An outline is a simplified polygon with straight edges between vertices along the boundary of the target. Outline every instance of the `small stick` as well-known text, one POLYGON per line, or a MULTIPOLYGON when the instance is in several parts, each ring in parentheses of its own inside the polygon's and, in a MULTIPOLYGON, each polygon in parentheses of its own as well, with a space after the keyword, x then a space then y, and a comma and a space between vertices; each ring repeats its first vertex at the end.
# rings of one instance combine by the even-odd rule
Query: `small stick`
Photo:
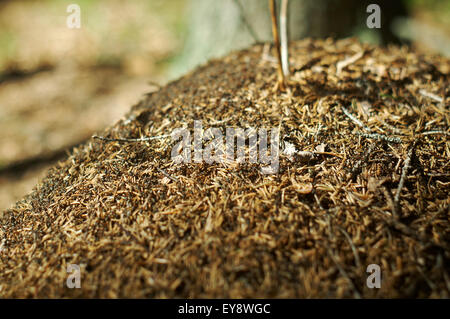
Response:
POLYGON ((287 23, 288 23, 287 19, 288 7, 288 0, 282 0, 281 6, 280 21, 280 28, 281 50, 281 56, 282 66, 283 72, 286 77, 290 75, 289 64, 288 41, 288 28, 287 23))
POLYGON ((285 84, 285 80, 282 68, 281 52, 280 47, 280 43, 278 31, 278 25, 276 13, 276 5, 275 0, 269 0, 270 9, 271 13, 272 25, 272 31, 274 39, 274 44, 276 48, 277 57, 278 61, 278 69, 279 87, 281 91, 285 91, 286 86, 285 84))
POLYGON ((428 135, 441 134, 445 135, 450 136, 450 133, 445 131, 426 131, 428 132, 423 132, 419 134, 424 136, 428 135))
POLYGON ((352 56, 344 60, 340 61, 336 64, 336 73, 339 75, 345 67, 346 67, 354 63, 358 60, 364 56, 364 51, 359 51, 361 52, 358 52, 352 56))
POLYGON ((437 95, 426 91, 427 90, 422 89, 418 91, 420 92, 419 93, 424 96, 434 100, 441 103, 443 102, 443 98, 437 95))
POLYGON ((341 231, 348 241, 353 253, 355 261, 356 266, 359 268, 361 265, 361 264, 358 252, 351 238, 347 232, 342 228, 339 226, 336 227, 341 231))
POLYGON ((168 178, 175 182, 179 181, 178 180, 178 179, 169 175, 165 170, 158 168, 156 168, 158 171, 168 178))
POLYGON ((384 121, 382 121, 383 125, 385 126, 394 133, 400 135, 404 135, 399 129, 394 126, 393 126, 389 124, 384 121))
POLYGON ((364 133, 356 132, 357 135, 371 139, 382 140, 393 143, 397 143, 398 144, 402 143, 402 141, 401 139, 396 137, 392 137, 376 133, 364 133))
POLYGON ((361 127, 367 131, 370 131, 370 129, 359 120, 350 113, 345 107, 341 106, 341 108, 345 115, 357 125, 361 127))
POLYGON ((376 209, 375 212, 382 216, 385 223, 390 227, 391 227, 400 232, 404 235, 415 239, 419 241, 422 239, 417 235, 417 233, 416 232, 406 225, 400 222, 399 222, 397 218, 388 216, 384 213, 380 212, 376 209))
POLYGON ((324 152, 314 151, 311 153, 321 155, 325 155, 334 156, 339 158, 343 158, 344 157, 340 154, 335 153, 331 152, 324 152))
POLYGON ((405 180, 407 174, 410 167, 412 157, 414 153, 416 143, 415 141, 409 150, 405 161, 402 170, 402 172, 398 187, 395 195, 394 200, 395 210, 398 211, 399 209, 399 203, 401 191, 404 185, 405 180))
POLYGON ((397 213, 396 206, 395 206, 392 194, 388 187, 385 185, 383 185, 383 187, 382 191, 385 197, 388 204, 391 208, 392 212, 392 215, 395 217, 393 218, 398 218, 397 213))
POLYGON ((328 254, 343 277, 348 281, 354 292, 354 294, 355 298, 360 299, 361 299, 361 296, 357 288, 350 277, 349 277, 347 273, 342 267, 335 257, 334 256, 330 248, 328 246, 327 249, 328 254))
POLYGON ((165 137, 169 137, 172 135, 165 135, 149 137, 133 138, 108 138, 95 135, 94 134, 93 138, 109 142, 122 142, 126 143, 135 142, 143 142, 158 139, 167 138, 165 137))

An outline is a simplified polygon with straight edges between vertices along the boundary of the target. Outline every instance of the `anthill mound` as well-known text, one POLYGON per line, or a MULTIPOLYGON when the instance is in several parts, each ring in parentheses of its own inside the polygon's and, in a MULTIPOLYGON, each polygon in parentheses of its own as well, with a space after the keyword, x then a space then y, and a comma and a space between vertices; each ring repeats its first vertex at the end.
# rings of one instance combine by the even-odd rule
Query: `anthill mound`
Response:
POLYGON ((100 135, 108 139, 93 139, 73 151, 69 158, 54 167, 32 193, 12 209, 1 214, 0 295, 4 297, 398 297, 449 297, 450 282, 449 165, 450 152, 449 133, 449 80, 450 60, 441 57, 421 55, 404 48, 381 49, 349 40, 334 41, 306 40, 291 44, 290 50, 292 72, 286 92, 278 92, 273 51, 266 45, 258 45, 211 62, 143 99, 126 117, 100 135), (260 163, 174 163, 170 157, 175 141, 162 137, 147 141, 120 140, 171 134, 175 128, 187 127, 192 133, 194 120, 201 120, 204 129, 214 127, 225 133, 226 128, 280 128, 280 160, 278 174, 262 174, 260 163), (81 289, 69 289, 66 284, 68 264, 78 264, 81 269, 81 289), (379 264, 381 272, 381 288, 369 289, 366 284, 369 264, 379 264))

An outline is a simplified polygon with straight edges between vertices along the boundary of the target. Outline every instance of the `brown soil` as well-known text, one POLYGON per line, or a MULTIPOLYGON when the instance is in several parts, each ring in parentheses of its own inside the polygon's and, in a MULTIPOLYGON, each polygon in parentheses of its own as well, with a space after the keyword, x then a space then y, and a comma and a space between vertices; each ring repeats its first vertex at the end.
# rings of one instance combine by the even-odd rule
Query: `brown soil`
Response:
POLYGON ((306 40, 291 44, 292 72, 287 93, 278 92, 275 66, 266 45, 259 45, 214 61, 149 95, 132 109, 128 116, 100 135, 110 138, 131 138, 169 134, 176 128, 187 126, 192 130, 193 120, 202 120, 204 127, 281 127, 281 150, 292 144, 299 152, 291 156, 281 153, 279 174, 261 175, 259 164, 174 164, 170 156, 173 143, 168 139, 126 143, 93 139, 73 151, 69 158, 55 166, 29 196, 1 215, 0 242, 0 295, 7 297, 312 297, 450 297, 449 160, 450 156, 449 129, 449 80, 450 60, 442 57, 422 55, 400 48, 381 49, 348 40, 334 41, 306 40), (366 285, 368 264, 379 264, 382 272, 381 289, 369 289, 366 285), (81 268, 81 289, 66 288, 67 264, 79 264, 81 268), (363 51, 363 56, 350 64, 348 58, 363 51), (349 63, 338 72, 337 66, 341 60, 349 63))
POLYGON ((0 124, 2 128, 0 132, 0 198, 0 211, 9 208, 32 189, 25 180, 29 180, 34 186, 37 182, 37 176, 42 174, 37 164, 47 164, 46 171, 49 164, 55 164, 55 160, 64 158, 70 148, 90 138, 95 131, 102 129, 121 118, 129 109, 129 105, 139 100, 144 93, 155 88, 148 84, 148 78, 127 75, 121 67, 97 67, 87 68, 55 66, 48 70, 14 79, 10 77, 0 84, 0 100, 4 103, 0 113, 0 124))

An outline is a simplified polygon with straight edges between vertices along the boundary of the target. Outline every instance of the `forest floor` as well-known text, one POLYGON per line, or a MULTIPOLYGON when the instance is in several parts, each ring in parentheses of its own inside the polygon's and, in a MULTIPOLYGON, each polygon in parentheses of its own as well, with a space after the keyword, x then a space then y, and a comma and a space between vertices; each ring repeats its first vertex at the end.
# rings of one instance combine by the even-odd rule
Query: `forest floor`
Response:
POLYGON ((450 298, 450 220, 449 216, 450 166, 449 59, 395 47, 383 49, 348 39, 335 42, 331 40, 305 40, 293 43, 290 48, 292 73, 286 93, 277 90, 276 66, 270 46, 261 44, 214 61, 148 95, 117 123, 73 150, 69 157, 59 162, 29 196, 2 214, 0 225, 0 294, 5 297, 166 297, 196 298, 217 297, 230 298, 251 297, 442 298, 450 298), (171 134, 175 128, 186 127, 193 131, 193 120, 201 120, 204 128, 217 127, 224 133, 227 127, 280 129, 279 173, 263 175, 259 163, 174 163, 170 155, 175 143, 168 137, 139 142, 122 140, 171 134), (382 274, 381 289, 368 289, 366 267, 371 264, 379 264, 382 274), (65 285, 68 264, 81 266, 81 289, 70 289, 65 285))
POLYGON ((7 209, 31 190, 57 160, 66 156, 70 148, 88 139, 97 131, 102 130, 122 117, 143 95, 156 89, 157 85, 166 81, 165 71, 170 60, 180 45, 176 32, 178 22, 173 17, 184 7, 177 1, 136 1, 128 3, 124 9, 122 1, 113 0, 89 1, 77 1, 82 7, 81 29, 70 29, 66 27, 66 6, 72 2, 65 1, 43 0, 39 1, 0 1, 0 173, 0 210, 7 209))

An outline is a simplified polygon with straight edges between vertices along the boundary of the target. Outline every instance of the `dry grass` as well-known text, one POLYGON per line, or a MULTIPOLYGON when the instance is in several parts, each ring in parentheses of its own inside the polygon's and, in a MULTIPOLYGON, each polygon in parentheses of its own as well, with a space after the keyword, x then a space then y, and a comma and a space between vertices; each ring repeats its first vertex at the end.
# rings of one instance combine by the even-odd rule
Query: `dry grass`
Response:
POLYGON ((449 167, 449 60, 441 57, 419 55, 405 49, 393 48, 386 50, 360 44, 352 40, 334 42, 305 40, 291 44, 290 52, 292 73, 285 93, 276 92, 277 75, 275 63, 267 61, 264 46, 259 45, 214 61, 149 95, 131 110, 127 117, 99 135, 119 141, 92 139, 51 170, 45 180, 26 198, 1 216, 0 295, 4 297, 314 297, 449 297, 450 286, 449 167), (259 164, 222 165, 192 164, 176 165, 170 161, 171 139, 158 139, 123 144, 119 139, 170 134, 175 127, 192 126, 193 120, 203 120, 203 127, 281 127, 281 148, 294 147, 298 153, 281 155, 279 175, 261 175, 259 164), (81 264, 83 288, 70 290, 65 286, 67 264, 81 264), (382 289, 368 289, 366 267, 371 263, 380 264, 382 272, 382 289), (336 71, 339 61, 346 61, 359 52, 365 52, 362 56, 336 71), (443 98, 440 102, 419 92, 427 92, 443 98))

